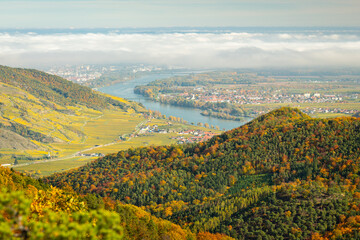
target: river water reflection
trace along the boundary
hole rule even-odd
[[[196,124],[199,122],[203,123],[207,123],[210,125],[217,126],[221,129],[229,130],[240,126],[251,120],[250,118],[245,118],[244,121],[236,121],[219,119],[200,115],[201,110],[164,104],[157,102],[155,102],[140,95],[134,93],[134,88],[139,85],[144,85],[155,80],[162,79],[170,77],[175,76],[175,74],[158,74],[156,75],[152,75],[146,76],[123,82],[117,83],[116,84],[98,89],[101,92],[112,95],[124,98],[130,100],[139,102],[143,104],[146,108],[154,111],[158,111],[167,116],[173,116],[182,118],[190,123]]]

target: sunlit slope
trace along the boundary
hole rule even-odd
[[[17,69],[0,66],[0,155],[7,156],[14,154],[19,154],[34,158],[40,158],[47,155],[56,156],[77,151],[98,144],[108,143],[115,140],[119,135],[132,132],[134,128],[143,118],[136,112],[144,109],[135,103],[97,93],[90,89],[70,82],[61,78],[34,70]]]
[[[78,104],[86,106],[90,108],[99,109],[108,108],[109,104],[115,106],[119,106],[123,108],[128,108],[129,106],[123,103],[97,93],[91,89],[74,83],[57,76],[48,74],[37,70],[29,69],[12,68],[3,66],[0,66],[0,81],[10,85],[15,86],[41,99],[49,101],[61,105],[78,105]]]
[[[195,144],[136,148],[108,155],[81,168],[49,177],[47,181],[58,186],[70,184],[77,192],[91,192],[99,196],[106,196],[143,207],[155,215],[188,227],[194,231],[206,231],[223,233],[239,239],[255,239],[260,236],[264,239],[308,239],[322,236],[328,238],[335,236],[341,236],[347,239],[357,239],[360,235],[360,190],[359,186],[360,142],[360,119],[351,117],[327,119],[313,119],[294,108],[282,108],[264,115],[243,126],[214,137],[206,142]]]

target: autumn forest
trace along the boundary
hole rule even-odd
[[[360,197],[358,176],[360,156],[360,122],[358,118],[313,119],[296,109],[282,108],[264,115],[239,128],[224,133],[206,142],[195,144],[136,148],[108,155],[81,168],[46,178],[45,182],[60,187],[70,188],[81,194],[90,193],[99,198],[108,198],[137,206],[158,217],[171,221],[195,232],[208,232],[225,234],[237,239],[307,239],[336,238],[355,239],[359,238],[360,217],[359,212]]]

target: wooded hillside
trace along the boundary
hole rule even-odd
[[[348,117],[331,119],[313,119],[296,109],[282,108],[264,115],[243,126],[215,137],[206,142],[197,144],[136,148],[111,154],[81,168],[52,176],[45,181],[58,186],[69,184],[75,191],[82,193],[90,192],[100,196],[105,196],[143,207],[157,216],[173,221],[196,231],[207,231],[227,234],[238,239],[307,239],[313,237],[327,237],[338,236],[355,239],[359,237],[360,217],[359,211],[360,203],[359,183],[360,179],[358,175],[360,159],[360,119]]]
[[[207,239],[230,240],[232,239],[224,235],[205,233],[194,234],[188,230],[183,229],[177,225],[165,220],[157,218],[135,206],[114,201],[108,198],[99,198],[92,194],[80,195],[76,194],[70,188],[61,189],[44,184],[41,180],[36,180],[12,171],[4,167],[0,167],[0,239],[7,239],[107,239],[170,239],[174,240],[183,239],[194,239],[203,240]]]

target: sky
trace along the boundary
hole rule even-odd
[[[360,26],[360,0],[354,0],[25,0],[0,0],[0,28],[64,28],[73,27],[78,28],[111,27],[119,28],[128,27],[163,27],[186,26],[245,26],[249,27],[256,26]]]
[[[61,64],[135,64],[139,63],[194,68],[247,68],[270,67],[360,67],[360,0],[354,0],[180,0],[26,0],[0,0],[0,65],[42,68]],[[97,28],[160,28],[174,29],[171,27],[187,27],[185,31],[122,32],[90,30]],[[55,34],[50,31],[39,32],[35,29],[70,29],[89,28],[85,31],[60,31]],[[191,30],[200,27],[217,27],[231,29],[221,33],[216,29],[204,32]],[[246,29],[226,28],[233,27],[249,27]],[[279,26],[288,28],[274,29]]]

